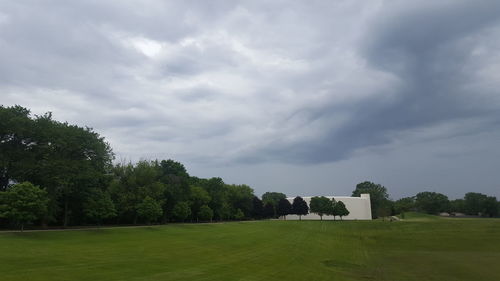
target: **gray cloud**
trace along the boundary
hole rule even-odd
[[[0,3],[0,104],[22,104],[37,113],[52,111],[57,119],[93,127],[110,141],[119,157],[135,160],[142,158],[171,157],[186,163],[198,172],[210,171],[238,180],[225,172],[229,170],[243,179],[243,171],[270,167],[282,172],[289,168],[304,178],[315,167],[322,171],[332,168],[344,171],[364,161],[372,163],[386,157],[392,161],[382,167],[394,167],[404,159],[433,152],[442,164],[457,158],[474,163],[488,151],[496,150],[493,144],[499,130],[500,80],[497,75],[500,68],[500,5],[495,1],[448,1],[411,3],[386,1],[272,1],[212,1],[208,2],[192,1],[74,1],[61,3],[53,1],[13,1]],[[354,179],[362,178],[361,174],[373,175],[374,168],[361,164],[358,172],[344,173]],[[427,170],[428,183],[434,181],[447,185]],[[481,174],[484,179],[483,187],[494,183],[488,174]],[[403,177],[394,176],[397,180],[378,178],[393,184],[404,181]],[[308,168],[304,175],[285,165]],[[452,172],[460,174],[465,167],[457,167]],[[379,174],[388,175],[389,171],[378,168]],[[478,148],[469,146],[476,137]],[[418,165],[408,165],[408,169],[421,169]],[[257,189],[264,189],[263,184],[256,181]],[[490,141],[480,142],[486,133]]]

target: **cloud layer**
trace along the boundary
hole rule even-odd
[[[273,163],[304,165],[347,161],[362,153],[376,153],[407,145],[420,145],[424,151],[434,148],[436,142],[490,133],[489,138],[497,139],[500,126],[500,77],[500,3],[496,1],[420,1],[415,3],[386,1],[195,1],[4,1],[0,5],[0,101],[3,105],[22,104],[37,113],[52,111],[57,119],[93,127],[110,141],[119,158],[131,159],[172,157],[195,165],[266,165]]]

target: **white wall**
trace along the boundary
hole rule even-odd
[[[336,201],[342,201],[346,206],[350,213],[348,216],[343,217],[344,220],[372,220],[371,212],[370,195],[368,194],[361,194],[361,197],[334,196],[324,196],[330,199],[335,198]],[[320,220],[320,216],[314,213],[311,213],[307,215],[302,217],[303,220]],[[285,218],[288,220],[298,220],[300,216],[294,215],[289,215]],[[333,216],[324,215],[322,220],[334,220]],[[309,207],[311,197],[301,197],[306,201]],[[294,197],[290,197],[286,199],[293,203]],[[336,218],[339,219],[339,217]]]

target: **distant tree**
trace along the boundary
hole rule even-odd
[[[335,205],[337,215],[340,216],[340,217],[342,221],[342,217],[345,216],[349,215],[350,212],[348,210],[345,205],[342,201],[338,201]]]
[[[90,193],[83,205],[84,210],[84,214],[87,218],[96,222],[101,225],[103,219],[114,218],[117,214],[114,204],[108,192],[103,191],[99,189],[93,189]]]
[[[191,210],[189,205],[188,202],[182,201],[184,202],[178,202],[174,207],[172,211],[172,214],[174,218],[178,221],[183,222],[191,215]]]
[[[401,214],[403,215],[404,213],[409,211],[415,208],[415,198],[413,197],[406,197],[395,201],[394,204],[395,213],[397,214]]]
[[[434,192],[421,192],[416,195],[415,204],[418,210],[430,214],[437,214],[440,212],[447,211],[449,208],[449,202],[448,197],[442,194]]]
[[[280,199],[278,203],[277,210],[277,211],[278,216],[283,216],[283,217],[286,221],[286,216],[292,213],[292,206],[288,200],[286,199]]]
[[[242,210],[241,209],[237,209],[235,212],[234,217],[235,220],[241,220],[245,218],[245,216]]]
[[[211,198],[209,194],[204,188],[196,186],[191,186],[190,190],[191,212],[195,217],[196,221],[200,220],[199,219],[198,214],[201,207],[201,206],[206,205],[211,201]]]
[[[449,209],[450,212],[455,213],[466,213],[466,209],[465,200],[463,199],[456,199],[454,200],[450,200]]]
[[[334,220],[336,220],[336,216],[340,215],[339,214],[339,210],[337,206],[337,200],[336,202],[335,198],[332,198],[330,202],[330,207],[329,205],[328,213],[326,214],[333,216],[334,218]]]
[[[137,206],[137,212],[139,216],[140,217],[145,220],[148,224],[150,224],[158,219],[162,215],[163,211],[160,204],[155,200],[152,198],[148,196],[146,196],[143,201],[139,204]]]
[[[30,223],[37,219],[41,218],[46,214],[47,210],[48,197],[46,192],[38,187],[28,182],[22,182],[24,183],[17,184],[7,189],[7,191],[0,193],[0,217],[4,217],[8,219],[12,222],[21,226],[21,231],[23,231],[26,223]]]
[[[263,204],[270,203],[274,205],[275,210],[277,210],[278,204],[281,199],[286,199],[286,195],[282,193],[276,192],[267,192],[263,194],[262,197]]]
[[[317,197],[312,197],[310,203],[310,211],[319,215],[321,220],[322,220],[323,216],[324,215],[329,213],[331,209],[331,200],[323,196],[320,197],[316,196]]]
[[[264,204],[263,215],[264,218],[275,218],[275,208],[273,204],[269,202]]]
[[[373,183],[373,182],[366,181],[356,185],[356,189],[353,191],[352,196],[358,197],[362,194],[366,193],[370,194],[370,199],[372,215],[373,219],[378,217],[378,210],[380,210],[380,206],[385,202],[383,201],[388,199],[388,195],[386,187],[382,186],[383,185]]]
[[[252,200],[252,218],[256,219],[260,219],[263,217],[264,213],[264,207],[262,201],[256,196],[254,196]]]
[[[201,206],[199,211],[198,212],[198,216],[200,220],[205,221],[212,221],[213,216],[213,212],[211,208],[209,206],[205,205],[204,205],[202,206]]]
[[[465,202],[465,213],[469,215],[477,215],[481,214],[484,210],[484,205],[486,201],[488,196],[484,194],[473,192],[468,192],[470,193],[466,193],[464,198]]]
[[[488,217],[494,217],[498,216],[500,211],[498,201],[497,203],[496,197],[488,196],[484,202],[483,203],[482,215]]]
[[[299,220],[301,220],[301,216],[303,215],[307,215],[309,212],[309,208],[307,204],[303,198],[299,196],[298,196],[294,198],[292,205],[292,214],[295,214],[299,216]]]

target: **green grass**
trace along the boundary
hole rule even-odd
[[[500,220],[490,219],[433,219],[414,215],[400,222],[376,221],[270,221],[195,225],[183,224],[138,228],[121,228],[77,231],[7,233],[0,234],[0,281],[18,280],[192,280],[417,280],[434,280],[438,281],[455,280],[500,280]]]

